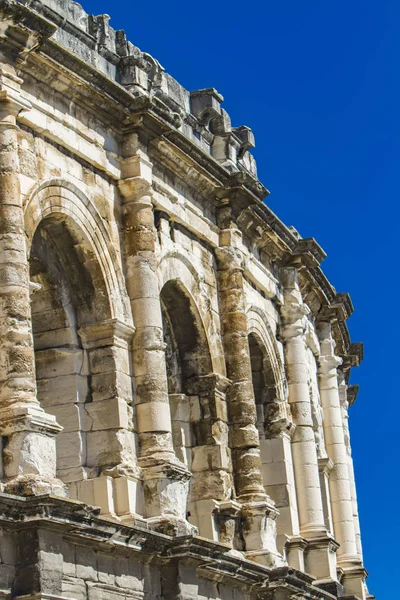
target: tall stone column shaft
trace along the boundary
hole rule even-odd
[[[369,594],[366,581],[367,573],[363,565],[363,557],[361,541],[357,499],[353,461],[351,453],[350,438],[348,423],[348,410],[347,385],[343,367],[338,369],[338,391],[341,408],[341,412],[344,440],[346,451],[347,466],[351,501],[354,532],[356,551],[356,558],[350,565],[344,566],[344,574],[343,581],[347,594],[353,594],[363,599],[373,597]]]
[[[5,442],[3,449],[3,476],[9,481],[7,491],[23,494],[50,491],[63,494],[60,482],[55,481],[56,465],[55,434],[61,430],[54,417],[45,413],[38,402],[36,395],[35,362],[32,333],[29,286],[29,266],[25,241],[24,222],[19,176],[18,142],[16,117],[21,110],[27,110],[29,106],[20,95],[21,80],[12,72],[1,70],[0,75],[0,374],[0,434]]]
[[[136,330],[133,340],[133,369],[135,378],[136,408],[138,427],[141,444],[139,462],[146,464],[150,461],[161,462],[173,459],[173,450],[165,355],[165,349],[158,281],[156,270],[154,217],[149,187],[143,186],[143,181],[130,181],[132,196],[125,196],[124,211],[124,228],[127,274],[127,286]]]
[[[356,489],[354,469],[351,447],[349,425],[348,421],[349,417],[348,411],[349,405],[347,394],[347,385],[344,371],[340,368],[338,371],[338,380],[339,394],[341,406],[343,428],[347,459],[350,486],[353,510],[353,518],[356,542],[357,552],[358,556],[361,562],[363,558],[358,510],[357,492]]]
[[[305,335],[310,324],[308,318],[309,308],[303,303],[295,266],[282,269],[281,277],[284,289],[284,304],[281,309],[282,321],[281,334],[285,349],[285,359],[288,383],[289,399],[295,429],[292,439],[292,450],[300,529],[300,534],[306,541],[304,548],[306,570],[318,580],[332,581],[337,585],[336,559],[335,554],[337,544],[327,532],[324,516],[316,443],[314,432],[309,382],[307,348]]]
[[[270,566],[278,566],[284,563],[276,548],[276,521],[278,514],[274,504],[265,491],[262,478],[259,436],[256,426],[256,409],[253,388],[243,279],[242,256],[239,246],[242,234],[236,229],[232,227],[221,231],[220,236],[220,247],[216,251],[218,265],[220,309],[227,374],[231,384],[227,392],[227,400],[230,428],[230,437],[235,485],[238,500],[242,505],[243,533],[248,557]]]
[[[300,531],[304,537],[315,537],[325,532],[324,517],[320,486],[318,462],[313,425],[308,376],[306,344],[304,335],[307,325],[308,307],[303,304],[300,291],[297,284],[297,274],[295,268],[286,268],[283,273],[285,289],[284,293],[285,301],[282,311],[283,323],[281,334],[284,341],[290,404],[294,423],[296,427],[292,440],[293,461],[297,491]]]
[[[160,294],[156,268],[157,264],[157,240],[152,201],[152,165],[143,151],[137,149],[138,140],[136,134],[127,137],[123,147],[122,174],[124,178],[120,180],[119,187],[123,202],[123,223],[127,288],[130,299],[135,329],[133,340],[133,371],[135,379],[135,401],[137,425],[140,446],[138,464],[142,469],[146,513],[147,517],[157,519],[165,514],[185,523],[188,485],[190,475],[185,466],[176,458],[173,447],[171,417],[169,400]]]
[[[235,478],[236,492],[239,499],[248,501],[264,499],[266,495],[263,485],[261,470],[261,463],[258,432],[256,426],[256,409],[253,388],[249,346],[248,342],[247,319],[245,311],[243,281],[243,272],[240,253],[231,246],[218,248],[216,252],[218,262],[220,305],[227,373],[227,377],[232,381],[227,393],[228,408],[231,427],[230,435]]]
[[[340,545],[337,552],[339,566],[345,566],[357,559],[357,553],[353,517],[353,511],[346,449],[342,419],[338,386],[338,376],[337,369],[342,360],[334,354],[335,343],[332,337],[331,322],[323,322],[318,325],[321,348],[321,355],[319,359],[319,385],[321,401],[324,412],[324,428],[327,453],[333,464],[329,479],[330,487],[332,512],[335,537]]]

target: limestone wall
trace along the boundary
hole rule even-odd
[[[252,582],[274,574],[287,583],[288,572],[301,579],[311,598],[348,596],[368,599],[361,553],[357,505],[347,422],[348,371],[362,359],[362,346],[351,343],[345,321],[353,309],[348,294],[338,294],[319,268],[325,254],[313,238],[305,239],[279,221],[263,201],[268,192],[257,179],[255,163],[249,151],[255,139],[248,127],[234,128],[221,105],[222,97],[213,89],[188,92],[163,71],[159,63],[126,41],[123,33],[110,29],[107,16],[93,17],[73,2],[4,2],[0,5],[0,108],[0,351],[2,463],[1,491],[21,497],[48,493],[69,498],[79,512],[82,503],[98,507],[105,523],[126,527],[123,558],[111,556],[99,541],[84,550],[80,524],[79,543],[59,535],[52,516],[44,547],[57,546],[57,590],[45,592],[64,598],[251,598]],[[191,539],[177,559],[153,563],[154,552],[139,544],[132,555],[128,531],[139,525],[153,541]],[[33,593],[22,588],[15,555],[4,572],[4,590],[17,586],[19,595]],[[214,576],[200,577],[200,561],[216,552],[235,565],[212,567]],[[240,576],[227,574],[230,569],[251,569],[239,586]],[[42,533],[33,529],[35,563]],[[197,538],[202,549],[192,560],[190,547]],[[13,550],[29,534],[24,530],[20,541],[4,542]]]

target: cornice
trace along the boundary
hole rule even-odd
[[[243,586],[255,593],[260,592],[262,597],[277,590],[287,590],[308,600],[327,600],[332,597],[319,588],[313,587],[313,578],[290,567],[271,569],[262,565],[233,554],[228,546],[192,535],[168,536],[149,529],[145,520],[138,519],[136,525],[129,526],[101,516],[99,508],[89,506],[81,502],[47,495],[24,497],[0,494],[0,518],[3,528],[7,526],[20,531],[38,529],[56,531],[71,543],[102,551],[106,548],[114,554],[126,555],[132,553],[152,557],[152,561],[158,564],[167,564],[172,559],[191,560],[198,564],[197,570],[200,577],[235,586]]]

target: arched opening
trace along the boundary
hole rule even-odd
[[[264,439],[269,430],[278,416],[279,408],[277,393],[277,387],[271,362],[264,346],[260,338],[254,333],[250,333],[248,337],[249,343],[253,387],[257,413],[257,427],[261,439]]]
[[[161,293],[161,302],[163,318],[164,334],[166,344],[169,393],[186,393],[187,384],[192,378],[206,375],[212,371],[210,354],[206,337],[199,313],[188,293],[178,281],[173,280],[167,282],[163,287]]]
[[[87,351],[83,347],[79,332],[81,327],[111,318],[110,306],[102,272],[93,250],[81,230],[72,219],[59,212],[43,219],[37,228],[33,237],[30,254],[31,306],[38,398],[45,411],[53,414],[64,429],[56,438],[57,454],[57,476],[70,486],[72,495],[74,483],[97,475],[98,467],[96,459],[88,450],[91,440],[87,437],[93,428],[93,414],[87,409],[98,389],[90,368]]]
[[[202,442],[198,425],[202,411],[199,397],[192,394],[198,379],[212,373],[212,368],[210,354],[206,337],[200,316],[191,298],[182,285],[177,280],[170,280],[163,287],[161,293],[161,303],[163,320],[164,338],[166,346],[166,360],[169,398],[170,400],[174,447],[176,455],[190,470],[192,463],[192,448]]]
[[[279,551],[283,553],[288,531],[292,534],[298,533],[298,524],[296,491],[293,471],[290,432],[290,422],[288,418],[287,405],[283,396],[283,381],[277,381],[276,372],[273,367],[273,363],[265,345],[259,336],[252,332],[249,336],[249,343],[254,393],[257,411],[257,427],[259,431],[263,481],[264,487],[267,493],[274,501],[280,513],[277,522],[277,546]]]
[[[201,536],[213,539],[220,527],[216,514],[209,507],[230,499],[233,494],[233,483],[225,396],[228,383],[225,377],[215,371],[215,356],[211,355],[209,343],[205,327],[210,315],[200,311],[194,298],[196,286],[189,287],[179,277],[167,279],[163,286],[160,295],[162,310],[169,398],[172,426],[172,435],[175,454],[191,473],[187,499],[187,517],[190,522],[198,527]]]

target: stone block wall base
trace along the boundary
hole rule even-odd
[[[207,499],[188,503],[188,516],[190,512],[188,519],[191,524],[198,528],[199,534],[202,537],[215,541],[221,541],[220,538],[216,521],[216,511],[218,510],[220,503],[211,499]]]
[[[247,559],[271,568],[274,568],[286,566],[286,562],[279,553],[275,553],[265,550],[260,550],[258,551],[248,551],[244,553]]]
[[[165,515],[160,517],[153,517],[146,520],[147,523],[150,530],[173,537],[182,536],[187,536],[189,535],[194,536],[198,535],[198,529],[186,520],[178,518],[174,516]]]
[[[7,481],[4,485],[4,491],[5,493],[17,496],[31,496],[48,495],[48,494],[61,497],[68,497],[68,490],[64,483],[56,478],[52,479],[43,478],[39,475],[22,475]]]
[[[73,598],[69,598],[65,596],[61,596],[57,595],[42,593],[40,592],[35,594],[29,595],[19,595],[15,597],[15,600],[74,600]]]
[[[142,483],[135,478],[125,476],[119,477],[103,476],[78,482],[76,487],[77,493],[77,499],[91,505],[100,507],[101,514],[110,518],[121,520],[127,523],[133,524],[144,519],[139,515],[143,512]]]

